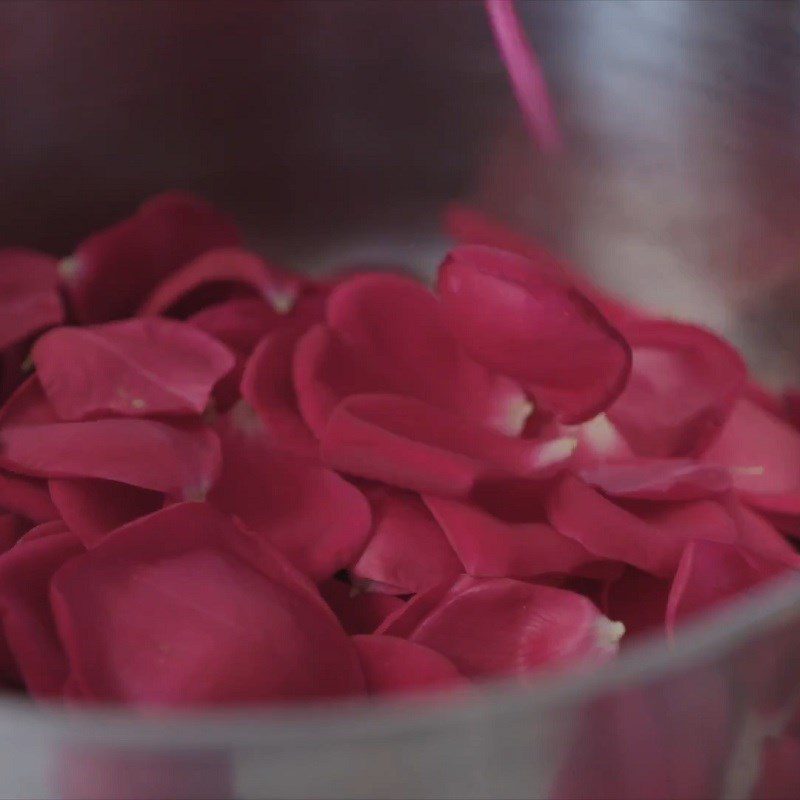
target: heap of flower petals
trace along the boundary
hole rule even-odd
[[[671,632],[685,620],[800,564],[791,537],[800,535],[800,435],[797,393],[777,398],[755,384],[737,351],[709,331],[683,322],[647,317],[588,284],[538,246],[469,211],[453,209],[447,224],[457,244],[444,258],[434,289],[404,274],[348,270],[319,282],[282,270],[243,248],[234,223],[195,197],[175,192],[152,199],[127,220],[91,236],[63,261],[24,249],[0,250],[0,680],[7,691],[74,702],[177,707],[297,701],[468,686],[474,681],[598,665],[644,630]]]

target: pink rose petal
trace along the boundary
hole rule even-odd
[[[639,504],[635,513],[611,501],[577,478],[567,475],[555,488],[548,499],[548,517],[556,530],[578,542],[597,557],[623,562],[659,577],[670,578],[676,568],[685,544],[695,539],[707,539],[732,544],[737,542],[739,535],[735,522],[720,503],[703,499],[691,502],[647,503]]]
[[[216,247],[238,245],[240,236],[232,222],[205,202],[186,193],[174,191],[155,196],[146,202],[129,218],[91,236],[83,242],[72,256],[61,263],[59,271],[76,315],[81,322],[103,322],[132,314],[157,284],[172,272],[201,254]]]
[[[35,696],[47,696],[60,694],[67,676],[67,666],[54,624],[49,599],[49,589],[52,576],[66,561],[80,554],[83,549],[73,535],[61,528],[61,532],[53,532],[43,536],[30,537],[0,556],[0,613],[7,642],[28,691]]]
[[[478,579],[466,577],[456,583],[444,598],[417,626],[409,637],[411,641],[424,645],[444,655],[467,677],[484,677],[504,675],[524,675],[533,670],[560,668],[579,662],[599,663],[613,656],[623,631],[621,626],[606,619],[589,600],[574,592],[507,579]]]
[[[459,244],[470,245],[480,245],[507,251],[524,257],[535,265],[536,272],[544,278],[575,288],[593,302],[608,319],[615,323],[639,318],[638,312],[620,300],[604,293],[583,275],[577,272],[557,258],[543,245],[527,235],[523,235],[478,211],[458,204],[451,204],[446,210],[444,224],[446,232]]]
[[[233,355],[224,345],[190,325],[165,319],[136,319],[103,325],[79,328],[62,327],[51,331],[38,340],[32,353],[41,385],[57,413],[63,420],[75,421],[103,415],[142,416],[165,414],[200,414],[206,408],[214,384],[235,366]]]
[[[600,464],[580,469],[577,474],[586,483],[611,496],[648,500],[671,500],[682,501],[700,499],[722,494],[731,488],[731,477],[727,469],[708,464],[701,464],[688,459],[659,459],[637,458],[629,461]]]
[[[603,609],[606,616],[624,623],[626,632],[625,641],[630,641],[643,634],[663,635],[665,628],[666,613],[671,581],[628,567],[622,575],[608,586],[606,603]]]
[[[218,426],[222,443],[222,472],[208,496],[210,503],[242,520],[247,527],[270,543],[301,570],[317,581],[328,578],[357,559],[367,543],[370,531],[370,510],[367,501],[357,489],[334,472],[313,462],[273,448],[267,439],[256,431],[236,429],[236,416],[231,416]]]
[[[575,440],[566,438],[540,442],[509,437],[411,398],[388,395],[363,395],[351,397],[341,403],[332,416],[321,440],[322,460],[336,469],[353,475],[382,481],[396,487],[443,495],[466,496],[479,481],[512,476],[541,479],[554,475],[566,465],[574,449]]]
[[[164,314],[179,305],[184,306],[199,292],[221,286],[231,286],[245,289],[266,301],[278,313],[286,313],[294,303],[300,290],[300,281],[285,273],[254,254],[242,249],[232,247],[215,249],[205,253],[166,277],[152,292],[142,306],[139,313],[146,316]]]
[[[441,689],[465,686],[469,683],[448,659],[428,647],[396,637],[379,635],[360,635],[352,637],[364,672],[368,693],[373,694],[401,693],[413,691]]]
[[[363,691],[363,678],[356,651],[332,613],[276,551],[238,531],[230,520],[203,503],[173,506],[118,530],[90,551],[63,567],[54,578],[52,595],[58,628],[69,659],[72,695],[99,700],[150,706],[185,706],[260,702],[347,695]]]
[[[57,287],[58,278],[55,259],[49,256],[21,248],[0,249],[0,350],[25,339],[30,335],[62,322],[64,313]]]
[[[606,413],[638,455],[660,457],[694,455],[712,439],[727,418],[736,399],[745,390],[747,379],[746,367],[740,355],[727,343],[701,327],[667,320],[654,320],[627,325],[625,331],[633,349],[633,362],[630,378],[624,392]]]
[[[0,409],[0,427],[36,425],[54,423],[59,421],[41,386],[38,378],[34,375],[21,384]]]
[[[14,474],[0,470],[0,508],[13,512],[35,523],[47,522],[58,517],[59,513],[53,504],[49,493],[47,484],[43,481]]]
[[[164,505],[164,495],[159,492],[108,480],[86,479],[51,479],[49,483],[51,497],[61,517],[86,548],[96,545],[107,534],[119,527],[158,510]]]
[[[753,506],[766,512],[800,516],[800,431],[744,397],[738,401],[723,428],[702,456],[704,462],[723,466],[731,470],[734,485],[742,497]]]
[[[220,463],[220,449],[216,433],[200,425],[170,424],[158,421],[120,418],[81,422],[28,425],[3,425],[0,429],[0,467],[34,477],[55,478],[97,478],[129,484],[183,498],[203,496],[215,479]]]
[[[440,268],[438,286],[446,319],[454,336],[477,361],[522,383],[541,405],[555,411],[564,422],[580,422],[591,418],[611,404],[625,387],[631,363],[630,347],[622,336],[589,300],[572,288],[543,277],[534,264],[523,257],[509,252],[480,246],[462,246],[450,252]]]
[[[570,573],[593,560],[593,555],[575,541],[556,532],[550,525],[539,522],[508,522],[492,515],[477,506],[454,500],[427,495],[425,502],[441,526],[468,574],[477,577],[531,578],[551,573]]]
[[[416,398],[514,436],[521,431],[531,407],[521,390],[514,382],[491,373],[466,357],[444,324],[439,303],[430,291],[415,281],[394,275],[370,274],[351,278],[337,285],[329,296],[326,309],[326,326],[313,328],[301,340],[294,354],[293,375],[301,412],[310,428],[319,436],[335,406],[348,395],[385,392]]]
[[[454,579],[463,572],[463,567],[447,540],[443,532],[420,499],[414,494],[383,489],[370,493],[373,518],[373,529],[367,545],[350,571],[352,577],[392,585],[398,594],[414,594],[425,591],[449,578]]]
[[[319,447],[317,441],[300,415],[292,378],[292,358],[299,339],[304,331],[303,327],[291,326],[281,330],[275,331],[264,338],[249,358],[242,377],[241,386],[242,397],[254,408],[262,422],[267,433],[277,446],[300,455],[317,455]]]
[[[360,591],[337,579],[331,579],[320,584],[319,589],[323,598],[337,617],[347,634],[372,634],[390,614],[404,607],[404,601],[398,597],[387,594]]]
[[[264,336],[286,322],[286,317],[280,314],[262,300],[253,298],[235,298],[205,308],[188,318],[187,322],[220,341],[235,352],[244,355],[249,355]]]
[[[666,617],[668,634],[673,635],[676,624],[688,617],[709,609],[746,592],[759,584],[774,578],[786,570],[786,565],[766,560],[734,545],[705,541],[696,541],[688,544],[684,551],[670,591]],[[794,569],[800,569],[799,555]]]

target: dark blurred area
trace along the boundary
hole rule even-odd
[[[781,376],[795,368],[800,347],[800,155],[800,7],[792,1],[564,0],[519,3],[524,22],[544,66],[567,142],[565,155],[549,160],[537,154],[520,121],[480,3],[467,0],[222,1],[5,0],[0,10],[0,243],[23,243],[65,253],[87,232],[129,212],[142,198],[169,186],[194,190],[236,213],[260,248],[278,259],[308,253],[334,239],[398,228],[428,236],[436,224],[435,211],[443,201],[463,195],[540,236],[608,284],[650,305],[703,320],[737,339],[768,375]]]

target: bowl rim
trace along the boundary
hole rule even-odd
[[[578,668],[539,676],[525,684],[514,678],[487,682],[478,690],[433,692],[398,698],[355,698],[282,707],[270,706],[136,712],[108,706],[67,707],[53,703],[34,703],[23,698],[6,698],[0,701],[0,737],[34,741],[61,740],[87,746],[145,750],[228,750],[236,748],[277,749],[319,746],[336,739],[337,744],[434,733],[492,719],[564,710],[617,689],[654,682],[724,658],[742,644],[751,644],[800,619],[800,576],[794,575],[776,580],[686,623],[671,642],[665,635],[649,635],[633,643],[615,659],[598,668]]]

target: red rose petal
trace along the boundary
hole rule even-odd
[[[59,416],[64,420],[75,421],[107,414],[126,416],[144,416],[158,414],[200,414],[205,409],[215,383],[234,366],[234,357],[225,346],[190,325],[166,319],[137,319],[97,326],[78,328],[62,327],[41,336],[33,349],[32,355],[42,387]]]
[[[735,487],[747,502],[764,511],[790,515],[800,515],[800,431],[747,399],[739,400],[718,436],[702,454],[703,462],[725,466],[731,470]]]
[[[324,600],[336,615],[347,634],[372,634],[390,614],[404,607],[404,601],[398,597],[387,594],[359,591],[340,580],[332,579],[319,584],[319,590]]]
[[[444,223],[447,233],[461,245],[480,245],[508,251],[524,257],[535,265],[537,272],[548,279],[574,287],[593,302],[605,316],[615,323],[639,318],[639,313],[628,304],[603,292],[586,277],[553,255],[548,249],[528,235],[523,235],[476,210],[452,203],[446,210]]]
[[[222,284],[243,287],[265,300],[278,313],[286,313],[294,303],[300,290],[300,281],[285,273],[254,254],[240,248],[219,248],[205,253],[166,277],[152,292],[138,312],[142,315],[159,315],[165,313],[203,288]]]
[[[650,633],[663,635],[666,617],[666,611],[671,585],[670,581],[656,577],[629,567],[620,577],[608,586],[606,603],[604,610],[608,617],[624,623],[626,632],[625,641],[629,641],[640,635]]]
[[[321,440],[321,453],[324,462],[346,473],[382,481],[397,487],[443,495],[464,496],[480,481],[507,476],[542,478],[551,476],[563,468],[574,450],[575,439],[564,438],[541,442],[508,437],[411,398],[388,395],[362,395],[351,397],[341,403],[332,416]]]
[[[212,504],[242,520],[248,528],[268,541],[301,570],[317,581],[331,577],[335,572],[352,564],[359,556],[367,542],[370,530],[370,510],[367,501],[357,489],[334,472],[313,462],[273,448],[258,431],[236,430],[236,417],[228,417],[219,427],[222,444],[222,472],[208,496]]]
[[[57,287],[58,278],[55,259],[49,256],[21,248],[0,249],[0,350],[48,327],[59,324],[63,319],[63,310]]]
[[[800,430],[800,390],[795,389],[785,392],[783,399],[783,404],[788,418],[792,423],[796,429]]]
[[[29,692],[35,696],[57,695],[61,692],[67,675],[66,663],[53,620],[49,597],[49,589],[52,576],[66,561],[80,554],[83,549],[72,534],[62,531],[43,536],[30,537],[0,556],[0,611],[8,645]]]
[[[276,445],[300,455],[317,455],[319,448],[318,443],[299,413],[297,400],[292,379],[292,356],[304,329],[293,326],[268,334],[256,348],[247,363],[241,380],[241,392],[243,397],[257,412],[267,433]]]
[[[188,194],[176,191],[162,194],[148,200],[129,218],[91,236],[83,242],[72,256],[61,263],[59,271],[77,317],[82,322],[103,322],[132,314],[158,282],[175,270],[206,251],[218,247],[238,245],[240,236],[232,222],[205,202]]]
[[[328,608],[273,549],[253,541],[234,527],[230,520],[202,503],[173,506],[118,530],[93,549],[63,567],[54,578],[52,595],[58,626],[69,660],[73,694],[99,700],[125,702],[135,705],[183,706],[274,701],[353,694],[363,690],[363,678],[355,649]],[[242,552],[253,550],[258,560],[244,560]]]
[[[591,418],[615,400],[625,386],[631,363],[630,347],[620,333],[612,327],[592,303],[574,289],[544,278],[530,261],[514,253],[478,246],[463,246],[450,252],[440,268],[438,286],[446,319],[452,333],[474,358],[491,369],[520,381],[543,407],[554,410],[564,422],[580,422]]]
[[[458,580],[447,579],[438,585],[413,596],[399,608],[387,615],[375,631],[376,634],[397,636],[403,638],[408,638],[416,628],[438,605],[449,593]]]
[[[627,442],[619,431],[608,418],[606,414],[602,413],[579,425],[562,425],[554,431],[566,436],[574,436],[578,441],[573,462],[574,467],[592,466],[602,463],[617,461],[624,461],[634,458],[634,454]]]
[[[676,624],[686,618],[711,608],[731,598],[745,593],[758,584],[774,578],[786,570],[784,565],[762,559],[736,546],[717,542],[695,541],[686,546],[670,590],[666,618],[668,634],[672,635]],[[796,567],[800,568],[800,556]]]
[[[519,433],[531,408],[520,388],[510,380],[492,374],[466,357],[444,325],[439,303],[433,294],[417,282],[394,275],[372,274],[351,278],[339,284],[329,295],[326,310],[327,327],[311,329],[300,342],[294,356],[294,380],[301,410],[308,425],[319,436],[335,406],[348,395],[384,392],[413,397],[510,434]]]
[[[187,322],[220,341],[235,352],[248,356],[264,336],[286,321],[286,317],[280,314],[262,300],[253,298],[236,298],[207,307],[188,318]]]
[[[454,579],[463,572],[463,567],[439,526],[419,498],[410,493],[379,490],[371,494],[373,518],[373,530],[367,546],[350,570],[353,577],[390,585],[400,594],[415,594],[426,590],[448,579]]]
[[[0,427],[0,466],[35,477],[56,478],[96,478],[121,482],[183,498],[203,496],[213,482],[219,469],[220,452],[218,439],[214,432],[200,425],[176,425],[158,421],[119,418],[82,422]]]
[[[6,427],[34,425],[54,423],[59,421],[41,386],[38,378],[34,375],[21,384],[0,409],[0,426]]]
[[[523,675],[533,670],[562,667],[578,662],[602,662],[613,655],[623,631],[620,625],[606,619],[589,600],[579,594],[547,586],[541,586],[509,579],[477,579],[465,577],[458,582],[432,612],[425,617],[409,636],[410,640],[425,645],[447,657],[461,673],[468,677],[483,677],[503,675]]]
[[[727,469],[706,464],[699,464],[688,459],[655,459],[639,458],[624,462],[607,463],[581,468],[577,473],[583,481],[611,496],[650,500],[671,500],[682,501],[700,499],[724,493],[731,488],[731,477]]]
[[[25,531],[27,527],[25,520],[13,513],[6,513],[0,510],[0,554],[11,548],[15,544]]]
[[[442,528],[468,574],[478,577],[530,578],[551,573],[569,573],[594,560],[593,555],[575,541],[559,534],[549,525],[538,522],[507,522],[492,515],[476,506],[445,498],[426,496],[424,500]]]
[[[746,389],[747,371],[741,356],[728,344],[710,332],[698,326],[664,320],[654,320],[626,326],[625,331],[633,349],[632,371],[626,389],[606,414],[638,455],[660,457],[694,455],[709,441],[724,423],[736,399]]]
[[[123,525],[160,509],[164,503],[164,495],[159,492],[107,480],[85,479],[54,479],[49,481],[50,493],[61,517],[70,529],[80,540],[85,547],[95,546],[107,534]]]
[[[616,504],[573,476],[566,476],[555,488],[548,499],[548,516],[552,524],[560,533],[577,541],[598,558],[604,558],[625,563],[660,577],[672,577],[685,544],[695,539],[708,539],[733,544],[739,539],[736,524],[721,504],[712,501],[676,502],[640,506],[637,515]]]
[[[368,694],[379,694],[450,688],[469,684],[450,661],[440,654],[425,646],[396,637],[379,635],[358,635],[352,639],[358,653],[364,673]]]
[[[17,514],[36,523],[47,522],[58,517],[59,513],[53,504],[46,483],[42,481],[17,475],[0,470],[0,507]]]

